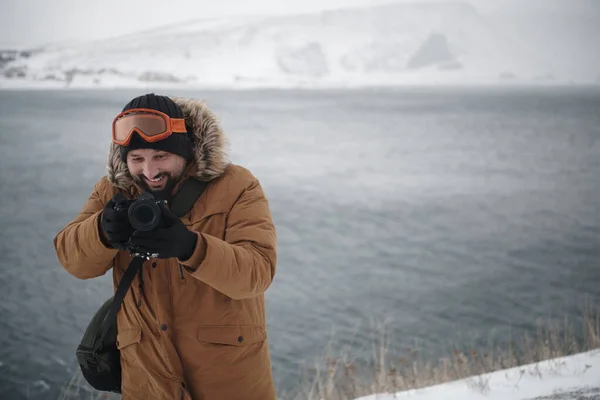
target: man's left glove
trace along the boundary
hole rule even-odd
[[[178,258],[182,260],[186,260],[190,258],[194,251],[197,243],[197,234],[187,228],[174,213],[165,206],[161,204],[162,222],[160,226],[150,231],[134,231],[130,240],[133,249],[137,251],[152,254],[158,254],[156,258]]]

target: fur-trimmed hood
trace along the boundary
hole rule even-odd
[[[180,106],[183,112],[188,132],[193,132],[194,142],[194,158],[196,170],[196,178],[202,181],[210,181],[223,174],[230,163],[227,152],[228,148],[228,142],[217,118],[203,101],[193,99],[170,97],[174,102]],[[126,165],[121,158],[119,146],[111,142],[107,165],[109,183],[125,191],[129,191],[134,182]]]

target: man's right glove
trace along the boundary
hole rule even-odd
[[[100,225],[106,239],[107,245],[115,249],[123,250],[127,250],[129,246],[128,242],[134,230],[130,224],[128,218],[128,208],[129,204],[126,198],[121,193],[117,193],[105,206],[101,214]],[[119,206],[121,209],[115,209],[115,206]]]

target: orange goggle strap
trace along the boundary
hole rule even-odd
[[[131,136],[135,130],[142,135],[146,140],[150,139],[150,141],[157,141],[168,136],[172,133],[188,133],[185,124],[185,119],[181,118],[171,118],[166,114],[156,110],[150,109],[138,108],[125,111],[115,117],[112,127],[112,135],[113,142],[120,144],[126,144],[131,138]],[[165,131],[154,135],[147,135],[138,128],[134,127],[128,133],[123,140],[116,140],[116,124],[118,120],[134,113],[138,116],[143,114],[162,117],[165,122],[166,127]]]

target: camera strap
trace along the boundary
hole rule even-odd
[[[116,319],[118,311],[123,300],[137,273],[140,269],[145,259],[138,257],[134,257],[130,263],[124,275],[119,283],[111,305],[103,324],[101,338],[97,343],[98,346],[103,346],[111,326],[116,323]],[[172,200],[170,210],[179,217],[183,216],[192,209],[195,203],[207,186],[207,182],[202,182],[194,178],[190,178],[183,183],[180,189],[175,195]],[[96,348],[98,352],[102,348]]]
[[[190,211],[206,187],[208,182],[203,182],[193,178],[188,178],[183,184],[171,201],[170,208],[173,213],[179,217],[182,217]]]

